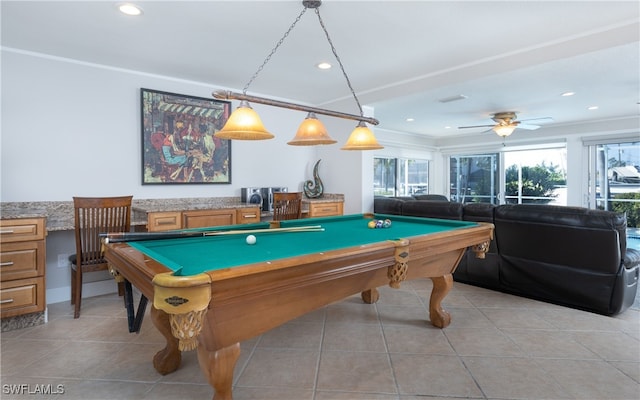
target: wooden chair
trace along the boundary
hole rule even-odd
[[[276,221],[296,219],[300,219],[302,211],[302,192],[275,192],[273,195],[273,220]]]
[[[85,197],[73,197],[74,207],[76,254],[72,254],[69,258],[71,265],[71,302],[74,306],[74,318],[78,318],[80,314],[82,291],[83,273],[99,271],[108,269],[108,265],[104,257],[100,235],[101,233],[120,232],[130,232],[131,210],[132,196],[116,197],[93,198]],[[124,284],[118,283],[118,293],[123,296],[124,290]]]

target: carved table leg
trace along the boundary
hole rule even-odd
[[[181,361],[181,353],[178,349],[178,340],[173,336],[170,325],[170,316],[163,311],[159,310],[152,306],[150,313],[153,323],[158,330],[165,338],[167,343],[165,348],[154,355],[153,363],[154,367],[160,374],[165,375],[174,371],[179,368]]]
[[[202,342],[197,348],[199,364],[209,383],[214,389],[214,400],[232,400],[232,391],[233,375],[235,366],[240,354],[240,344],[236,343],[230,346],[214,351],[209,351]]]
[[[372,304],[378,301],[379,299],[379,293],[377,289],[378,288],[372,288],[361,293],[361,296],[364,302],[368,304]]]
[[[451,323],[451,315],[441,307],[441,302],[448,293],[453,288],[453,278],[451,274],[448,274],[440,277],[432,277],[433,287],[430,299],[429,309],[430,315],[430,320],[433,325],[440,328],[445,328]]]

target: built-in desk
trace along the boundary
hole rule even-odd
[[[193,228],[251,223],[260,222],[261,217],[259,205],[241,203],[238,198],[184,198],[180,199],[165,199],[143,200],[137,201],[132,207],[133,212],[132,219],[139,221],[144,221],[144,224],[138,224],[137,227],[150,232]]]

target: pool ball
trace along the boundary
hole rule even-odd
[[[253,235],[248,235],[246,238],[246,243],[250,245],[252,245],[256,243],[256,237]]]
[[[368,222],[368,228],[372,229],[376,228],[376,220],[372,220]]]

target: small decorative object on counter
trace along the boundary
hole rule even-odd
[[[307,180],[304,184],[303,190],[307,198],[320,198],[323,194],[324,189],[323,184],[319,176],[318,172],[319,164],[321,160],[318,160],[315,165],[313,171],[313,180]]]

